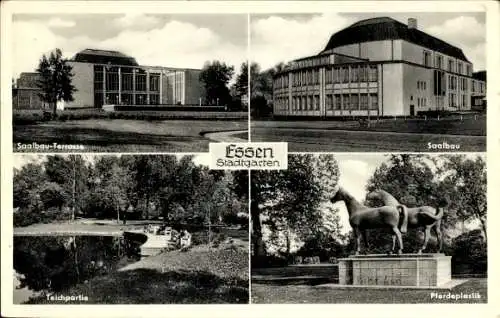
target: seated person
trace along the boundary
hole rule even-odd
[[[181,248],[186,248],[190,246],[191,244],[191,235],[187,230],[183,230],[181,233]]]

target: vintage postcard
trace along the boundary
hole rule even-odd
[[[1,2],[1,96],[2,316],[11,317],[288,317],[408,318],[413,317],[498,317],[498,259],[496,252],[500,180],[497,167],[500,160],[498,68],[500,68],[499,4],[494,1],[28,1],[14,0]]]

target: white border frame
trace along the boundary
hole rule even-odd
[[[499,231],[490,230],[499,223],[500,217],[497,211],[500,207],[498,192],[500,180],[497,170],[500,161],[499,144],[499,87],[498,83],[500,31],[498,2],[492,1],[326,1],[309,2],[305,1],[285,2],[281,1],[257,2],[215,1],[79,1],[3,1],[1,5],[1,95],[2,141],[1,156],[2,160],[1,175],[2,238],[1,242],[2,260],[2,273],[1,300],[2,316],[45,317],[64,317],[70,315],[74,317],[102,316],[125,317],[159,316],[194,317],[263,317],[305,317],[313,315],[319,317],[381,317],[385,318],[400,317],[435,317],[440,316],[471,317],[498,317],[500,313],[499,307],[494,302],[500,298],[497,287],[500,282],[498,272],[499,258],[494,254],[498,247]],[[397,305],[393,304],[379,305],[343,304],[307,305],[97,305],[12,305],[12,213],[12,167],[11,162],[14,158],[12,151],[11,67],[12,58],[10,48],[12,39],[11,28],[12,13],[124,13],[131,11],[149,13],[315,13],[328,11],[343,12],[450,12],[485,11],[487,30],[487,83],[488,117],[487,121],[488,205],[489,236],[488,281],[488,304],[466,305],[440,304]]]

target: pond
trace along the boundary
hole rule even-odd
[[[13,260],[14,270],[14,303],[18,304],[27,301],[30,297],[48,293],[57,293],[77,284],[82,283],[96,276],[105,275],[139,259],[138,246],[133,246],[126,244],[121,237],[103,236],[15,236],[14,241],[14,256]]]

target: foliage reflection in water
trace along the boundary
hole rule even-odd
[[[137,247],[124,244],[123,239],[119,237],[105,236],[47,236],[35,237],[14,237],[14,268],[19,280],[20,285],[14,287],[18,289],[27,288],[32,291],[34,296],[37,292],[52,293],[62,291],[74,285],[99,275],[106,275],[131,262],[138,260],[140,257],[137,253]]]

